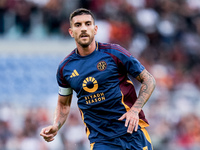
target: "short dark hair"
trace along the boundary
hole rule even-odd
[[[84,8],[81,8],[77,9],[70,14],[70,19],[69,17],[70,25],[73,18],[74,17],[80,15],[91,15],[92,19],[93,18],[95,24],[95,18],[93,14],[90,10]]]

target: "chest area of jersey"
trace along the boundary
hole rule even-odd
[[[78,92],[82,89],[87,92],[92,93],[93,93],[99,89],[101,86],[106,84],[110,82],[115,82],[116,77],[118,74],[118,69],[116,64],[112,58],[108,55],[100,56],[96,55],[96,57],[93,57],[86,59],[73,60],[69,62],[69,63],[66,67],[65,77],[66,79],[69,83],[72,88],[77,92]]]

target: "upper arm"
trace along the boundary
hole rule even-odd
[[[63,97],[64,96],[68,94],[69,96],[69,92],[71,95],[70,91],[72,92],[71,88],[70,90],[70,85],[67,80],[64,74],[65,70],[63,69],[66,67],[67,61],[65,64],[64,62],[60,64],[57,70],[56,79],[57,77],[57,82],[59,86],[59,94],[63,95],[61,94],[64,93]]]
[[[117,66],[121,72],[125,73],[129,73],[132,77],[136,78],[145,68],[137,59],[130,54],[127,50],[122,47],[118,45],[112,45],[111,50],[107,53],[109,54],[110,52],[110,54],[114,60],[116,62]],[[112,50],[113,49],[115,50]]]
[[[155,80],[153,76],[145,69],[135,78],[140,82],[142,83],[145,82],[151,83],[155,84]]]
[[[59,103],[66,106],[70,106],[71,104],[72,99],[72,95],[64,96],[58,95],[58,103]]]
[[[61,96],[62,96],[66,97],[64,99],[70,95],[72,95],[73,91],[71,87],[70,86],[70,85],[67,80],[63,74],[63,70],[65,65],[64,66],[60,65],[59,65],[56,76],[57,77],[57,81],[59,88],[59,92],[57,93]]]

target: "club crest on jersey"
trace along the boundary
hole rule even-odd
[[[104,71],[107,67],[107,63],[104,61],[100,61],[99,63],[98,61],[97,68],[99,71]]]
[[[82,87],[83,85],[83,89],[87,92],[91,93],[95,92],[98,88],[98,84],[97,80],[93,77],[87,77],[83,82]]]

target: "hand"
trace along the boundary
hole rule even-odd
[[[58,131],[58,127],[54,126],[49,126],[44,128],[43,128],[40,133],[41,137],[42,135],[43,137],[45,140],[45,141],[49,142],[53,141],[55,136],[56,136]]]
[[[118,120],[121,120],[126,119],[125,123],[125,127],[129,126],[128,127],[127,132],[131,134],[132,134],[133,130],[136,131],[137,131],[138,127],[139,119],[139,111],[134,110],[130,109],[130,110],[121,116]]]

